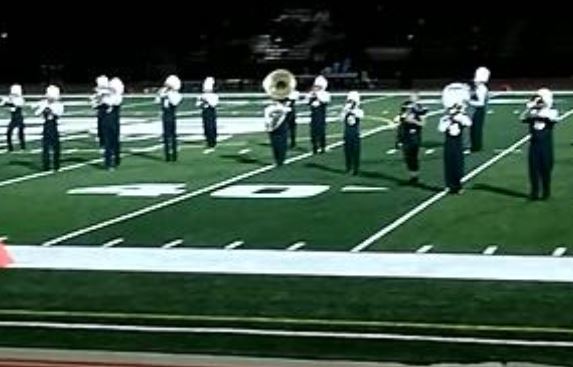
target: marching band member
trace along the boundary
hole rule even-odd
[[[445,88],[442,94],[442,101],[446,111],[446,115],[441,118],[438,126],[438,130],[445,134],[444,153],[445,182],[450,194],[459,194],[463,186],[461,182],[464,172],[463,133],[463,128],[471,126],[472,122],[465,112],[466,105],[470,97],[470,92],[466,85],[459,83],[452,83]]]
[[[397,138],[398,146],[402,149],[404,160],[410,175],[409,183],[414,184],[418,182],[419,178],[419,151],[422,141],[422,130],[425,123],[425,115],[429,111],[418,102],[419,98],[417,93],[412,93],[409,99],[402,104],[400,114],[393,120],[399,124],[397,130],[398,131]]]
[[[124,84],[118,77],[110,79],[109,86],[111,94],[105,98],[103,103],[107,105],[103,126],[104,146],[104,164],[106,169],[111,170],[119,166],[121,161],[120,144],[120,111],[123,98],[124,88]]]
[[[296,104],[300,98],[300,94],[297,90],[293,90],[288,96],[287,105],[290,109],[286,118],[289,133],[290,143],[290,147],[291,149],[296,147],[296,126],[297,128],[296,119]]]
[[[196,105],[202,109],[202,117],[204,133],[206,139],[207,147],[211,149],[215,147],[217,142],[217,113],[216,108],[219,102],[219,96],[214,93],[214,87],[215,81],[213,77],[208,77],[204,80],[203,87],[203,92],[198,99]]]
[[[270,138],[274,160],[277,166],[282,166],[286,158],[286,154],[288,147],[288,124],[286,121],[291,110],[288,100],[277,100],[265,108],[264,112],[265,122],[265,126]]]
[[[97,135],[98,141],[100,148],[104,147],[103,123],[108,106],[102,103],[104,96],[110,94],[109,83],[108,76],[102,75],[96,78],[96,82],[95,93],[91,96],[92,108],[96,109],[97,127]]]
[[[475,71],[474,82],[471,89],[471,97],[469,104],[473,107],[472,122],[470,129],[471,152],[477,152],[482,150],[483,144],[483,130],[487,111],[488,93],[488,89],[487,84],[490,78],[490,70],[485,67],[480,67]]]
[[[164,87],[160,90],[156,101],[161,104],[163,131],[163,138],[165,157],[166,161],[177,161],[177,146],[176,123],[176,110],[182,99],[182,96],[179,91],[181,88],[181,81],[176,75],[171,75],[165,80]]]
[[[526,109],[521,116],[521,121],[529,125],[530,141],[528,158],[529,176],[531,189],[530,196],[530,200],[538,200],[541,186],[541,199],[547,200],[550,196],[551,175],[554,161],[553,144],[553,128],[558,120],[558,111],[553,108],[553,94],[548,88],[543,88],[538,90],[535,96],[526,104]]]
[[[278,69],[267,75],[263,81],[262,86],[266,93],[273,99],[273,103],[265,108],[264,112],[265,128],[269,135],[274,159],[277,166],[281,166],[284,164],[288,147],[288,135],[289,129],[288,122],[289,116],[292,112],[292,105],[297,98],[292,98],[296,89],[296,79],[294,75],[287,70],[282,69]]]
[[[320,153],[324,153],[326,144],[326,120],[327,106],[330,102],[331,98],[330,93],[326,91],[328,84],[327,78],[321,76],[316,77],[311,91],[308,97],[308,103],[311,109],[311,115],[310,130],[313,154],[316,154],[320,148]]]
[[[51,85],[46,88],[46,99],[42,100],[38,105],[35,112],[37,116],[42,115],[44,119],[42,142],[42,148],[43,170],[46,171],[52,167],[55,172],[60,169],[60,139],[58,129],[58,119],[63,115],[64,109],[63,103],[59,102],[60,96],[60,90],[57,86]],[[52,153],[52,166],[50,163],[50,150]]]
[[[7,106],[10,111],[11,117],[6,134],[7,146],[9,152],[13,151],[14,149],[12,142],[12,134],[14,129],[18,128],[18,137],[21,149],[26,150],[24,130],[24,121],[22,111],[25,101],[24,99],[21,85],[15,84],[10,87],[10,93],[8,97],[4,98],[0,101],[0,106]]]
[[[341,115],[342,122],[344,123],[344,150],[346,166],[346,172],[352,172],[353,176],[358,174],[360,162],[360,121],[364,116],[364,112],[360,107],[360,94],[356,91],[352,91],[348,93],[346,103],[343,108]]]

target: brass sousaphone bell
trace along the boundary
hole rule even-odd
[[[275,100],[282,100],[288,98],[289,94],[296,89],[296,79],[294,75],[289,71],[284,69],[277,69],[266,76],[263,82],[263,88],[270,97]]]

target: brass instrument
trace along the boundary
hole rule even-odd
[[[277,69],[266,76],[262,83],[264,91],[274,100],[278,102],[274,105],[268,106],[265,112],[265,127],[268,133],[277,129],[286,119],[287,114],[290,112],[291,108],[279,102],[287,100],[289,96],[296,88],[296,78],[290,71],[283,69]]]
[[[289,71],[284,69],[277,69],[266,76],[262,84],[265,91],[272,99],[277,100],[283,100],[287,98],[291,92],[295,90],[296,86],[296,79],[294,75]]]

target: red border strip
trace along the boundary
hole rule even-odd
[[[177,365],[161,364],[137,363],[130,363],[120,362],[116,363],[112,362],[98,362],[76,361],[55,361],[31,359],[0,359],[0,367],[209,367],[204,365],[190,364],[181,364]],[[221,365],[221,367],[225,367],[225,365]]]

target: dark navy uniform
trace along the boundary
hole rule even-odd
[[[102,122],[102,129],[104,145],[104,164],[106,169],[110,169],[119,166],[121,162],[120,151],[120,105],[110,105],[107,109]]]
[[[202,118],[204,133],[208,149],[209,148],[214,148],[217,143],[217,114],[216,107],[218,104],[219,99],[217,95],[211,92],[206,92],[201,95],[197,103],[202,110]]]
[[[286,117],[286,121],[288,129],[290,141],[290,148],[296,147],[296,130],[297,126],[296,121],[296,103],[298,100],[300,95],[298,91],[294,91],[290,93],[290,94],[286,102],[286,104],[290,109]]]
[[[105,117],[107,106],[102,105],[102,101],[105,96],[110,94],[109,83],[107,76],[102,75],[96,78],[96,83],[95,94],[91,97],[92,103],[92,107],[96,110],[97,132],[97,138],[100,148],[104,148],[103,123]]]
[[[104,145],[104,164],[106,169],[111,169],[119,166],[121,162],[120,129],[121,123],[120,125],[121,106],[123,99],[124,86],[122,82],[119,78],[112,78],[109,83],[110,94],[106,96],[102,99],[102,104],[106,106],[105,113],[102,123],[102,130]]]
[[[24,99],[20,96],[10,96],[2,102],[2,105],[6,106],[10,109],[11,117],[7,130],[6,137],[7,143],[7,147],[10,152],[14,150],[12,139],[13,131],[18,128],[18,136],[20,147],[22,150],[26,149],[24,130],[25,126],[24,121],[22,110],[24,103]]]
[[[442,117],[438,127],[439,131],[445,133],[444,152],[444,169],[446,186],[451,194],[458,194],[462,188],[461,180],[464,174],[463,131],[465,127],[471,126],[471,121],[469,117],[462,112],[457,107],[453,107],[448,110],[448,114]]]
[[[265,118],[266,128],[269,134],[274,159],[277,166],[282,166],[286,158],[286,154],[288,147],[288,128],[287,120],[290,109],[288,106],[288,100],[276,102],[265,109]]]
[[[163,135],[164,151],[166,161],[177,161],[177,145],[176,122],[176,111],[181,99],[181,95],[177,92],[173,90],[170,90],[160,95],[159,100],[161,106],[162,114]]]
[[[324,91],[317,91],[310,94],[308,102],[310,106],[311,112],[310,130],[312,149],[314,155],[319,151],[323,154],[325,152],[326,142],[326,120],[327,106],[330,101],[330,96],[328,92]]]
[[[100,103],[95,107],[96,111],[97,129],[97,133],[98,143],[101,149],[105,146],[104,142],[104,126],[105,114],[106,116],[108,106],[106,106]]]
[[[58,128],[58,121],[64,110],[63,105],[59,102],[50,102],[44,101],[39,107],[36,113],[41,114],[44,119],[42,138],[42,156],[43,170],[47,171],[51,169],[55,171],[59,170],[60,166],[60,138]]]
[[[486,114],[487,113],[488,91],[484,83],[476,83],[472,85],[470,103],[473,108],[472,119],[472,125],[470,128],[470,150],[473,152],[477,152],[483,150],[483,132]]]
[[[409,100],[402,103],[400,115],[396,119],[399,124],[398,128],[397,137],[398,144],[402,150],[404,159],[411,176],[410,180],[412,183],[417,182],[419,169],[419,152],[422,141],[422,128],[427,109],[415,101]]]
[[[109,84],[110,94],[104,98],[102,104],[106,105],[106,113],[105,113],[102,125],[102,129],[104,144],[104,164],[106,169],[111,169],[119,166],[121,162],[120,129],[121,123],[120,125],[121,106],[123,99],[124,86],[121,80],[117,77],[110,80]]]
[[[548,107],[534,106],[524,112],[522,116],[522,122],[528,124],[531,139],[529,147],[528,160],[529,175],[531,190],[530,197],[533,201],[539,199],[541,190],[541,198],[546,199],[550,197],[551,191],[551,175],[554,163],[553,140],[553,128],[557,120],[557,111]]]
[[[342,114],[342,120],[344,124],[344,152],[345,156],[346,172],[350,172],[354,175],[357,175],[359,170],[360,164],[361,143],[360,136],[360,122],[364,115],[363,110],[358,107],[358,101],[353,100],[349,100],[343,109]]]

